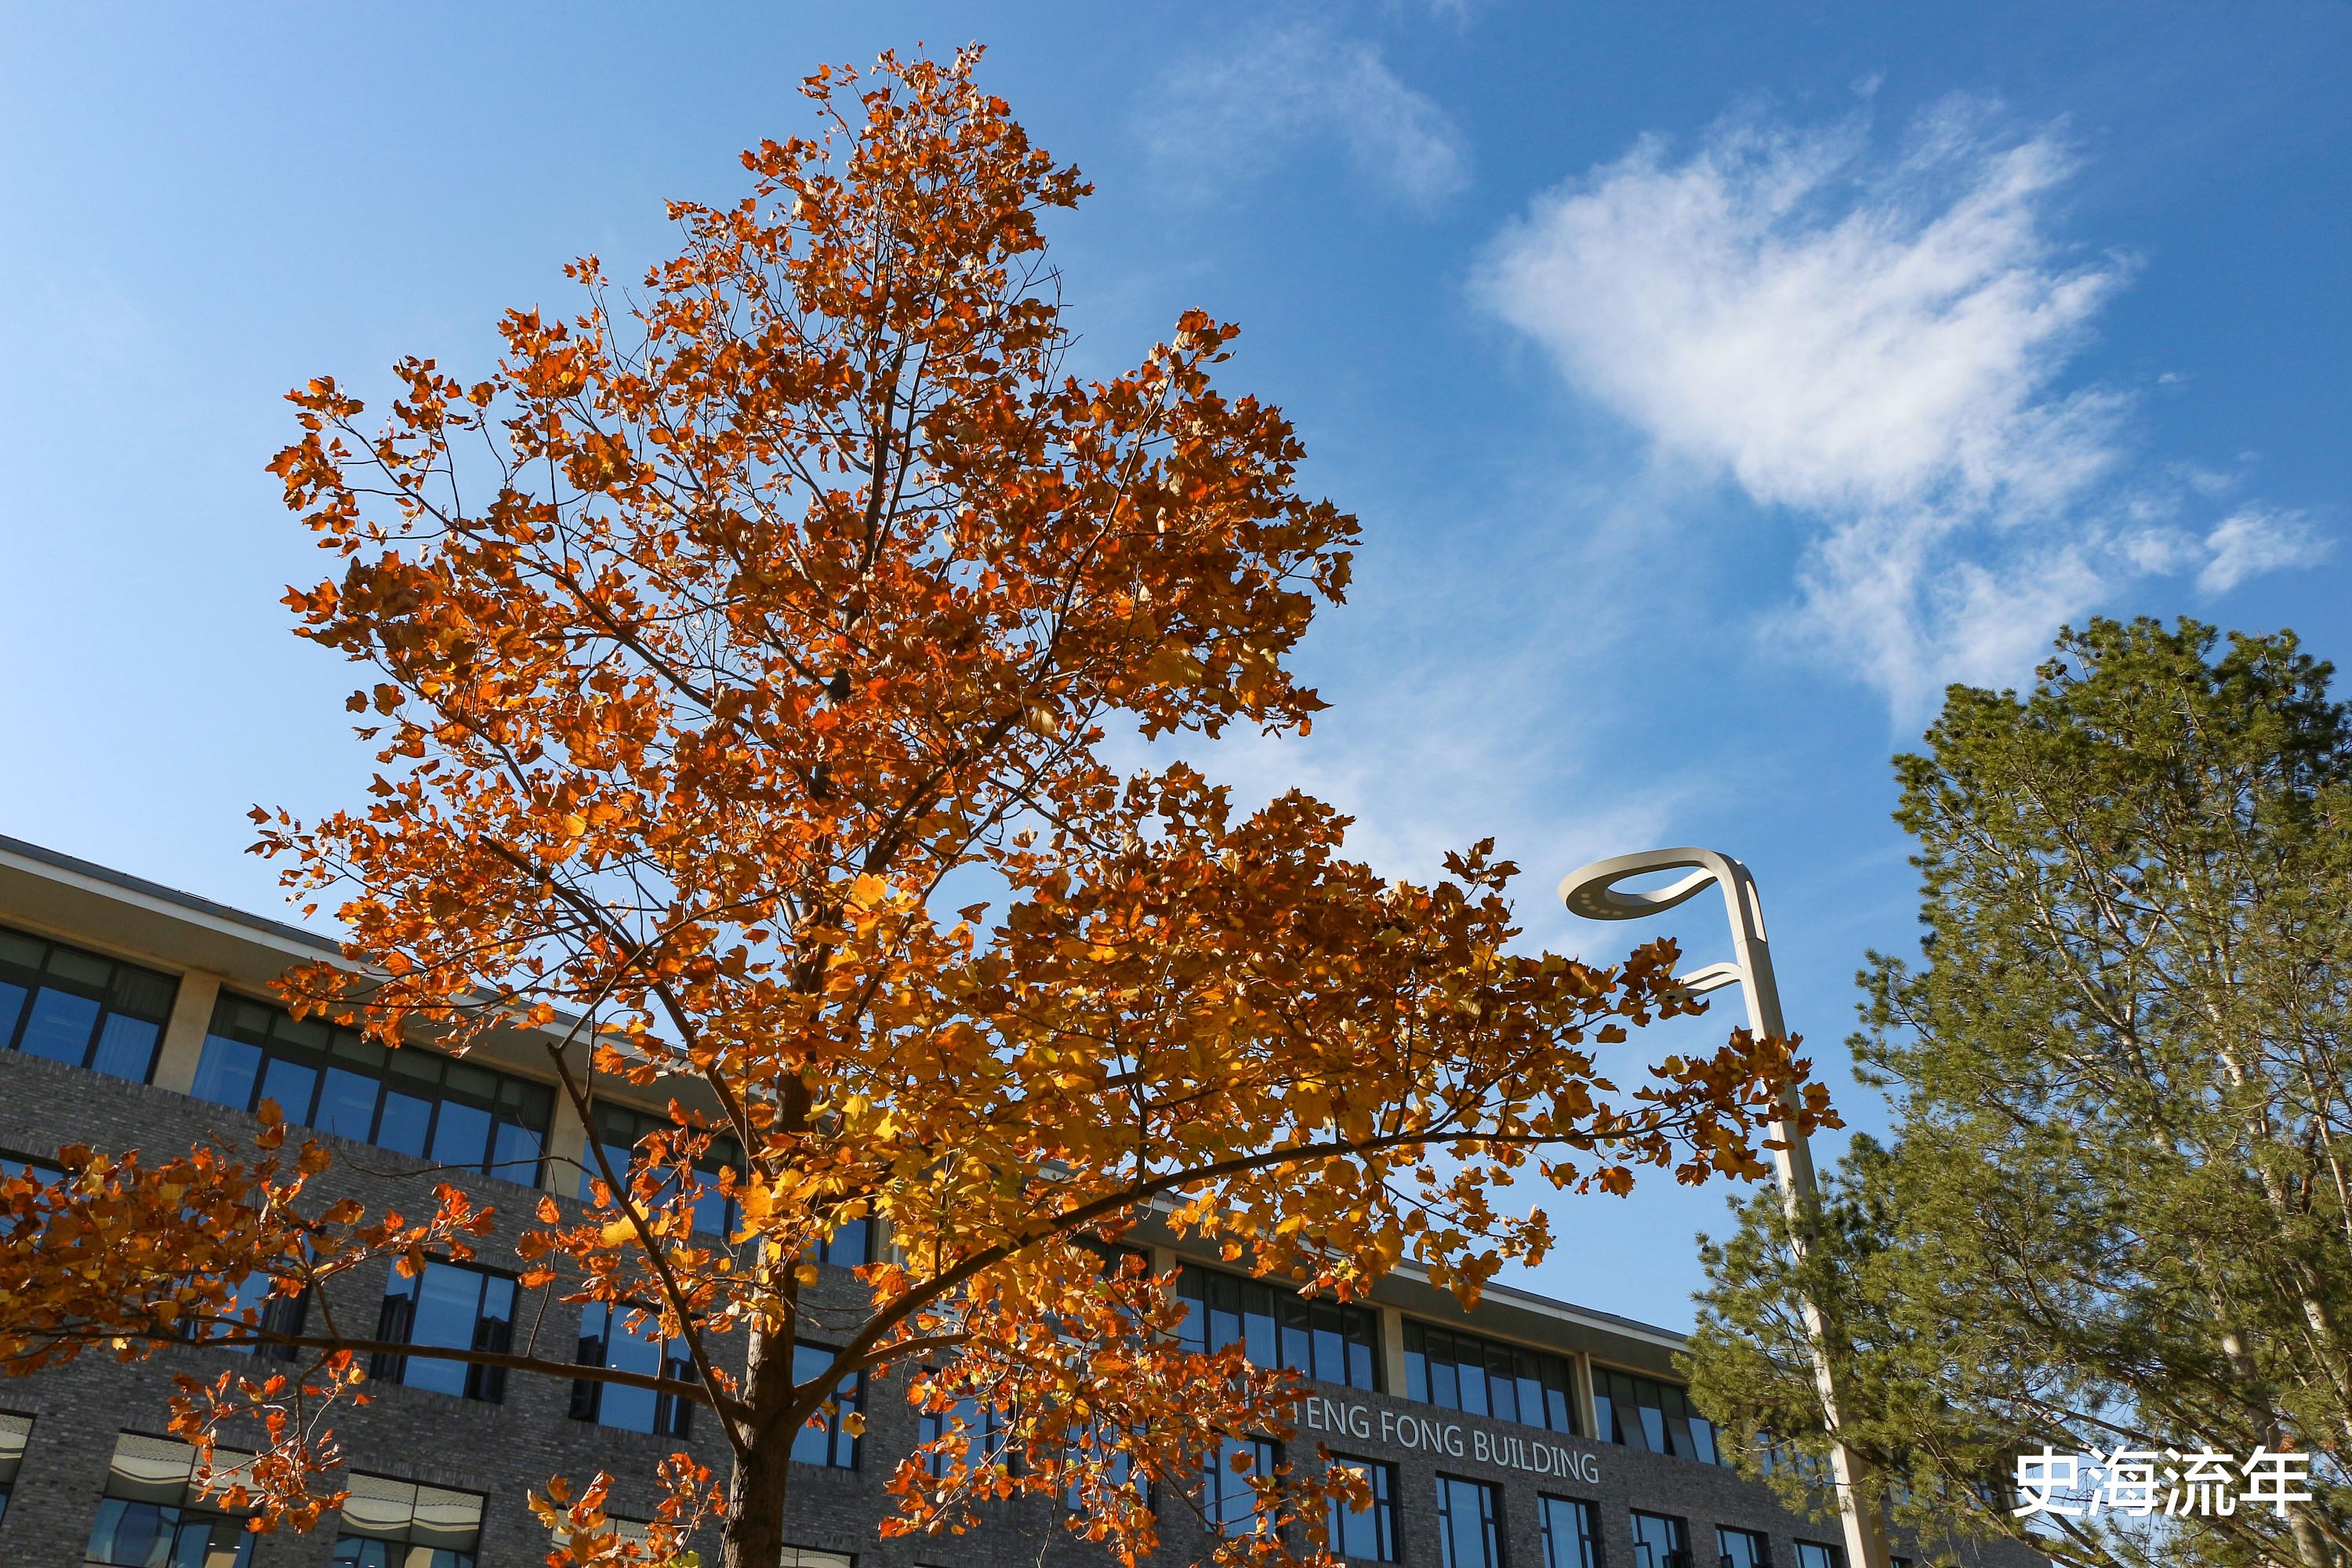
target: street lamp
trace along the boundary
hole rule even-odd
[[[1560,883],[1559,895],[1570,913],[1595,920],[1635,920],[1672,910],[1711,885],[1720,888],[1734,942],[1734,958],[1681,976],[1680,988],[1696,995],[1740,983],[1745,995],[1749,1029],[1759,1037],[1787,1037],[1758,889],[1745,865],[1713,850],[1685,847],[1623,855],[1593,862],[1570,874]],[[1864,1493],[1864,1468],[1840,1436],[1840,1391],[1826,1322],[1818,1304],[1808,1296],[1802,1303],[1818,1391],[1832,1444],[1832,1469],[1838,1494],[1849,1563],[1854,1568],[1889,1568],[1888,1550],[1877,1506]],[[1818,1190],[1809,1143],[1797,1123],[1793,1102],[1785,1099],[1771,1127],[1779,1181],[1799,1262],[1806,1261],[1817,1232]],[[1663,889],[1624,891],[1617,885],[1636,877],[1680,869],[1688,873]]]

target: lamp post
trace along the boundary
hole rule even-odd
[[[1743,987],[1750,1031],[1759,1037],[1787,1037],[1759,894],[1751,875],[1738,860],[1708,849],[1685,847],[1623,855],[1593,862],[1570,874],[1560,883],[1559,894],[1570,912],[1588,919],[1619,921],[1643,918],[1673,909],[1712,885],[1720,888],[1734,942],[1734,958],[1683,975],[1678,983],[1687,993],[1703,994],[1737,983]],[[1817,1388],[1832,1445],[1831,1456],[1850,1568],[1889,1568],[1888,1548],[1878,1508],[1862,1489],[1867,1478],[1862,1459],[1849,1449],[1840,1435],[1840,1393],[1827,1322],[1817,1303],[1808,1296],[1802,1303]],[[1817,1230],[1819,1199],[1811,1149],[1793,1115],[1793,1104],[1785,1100],[1772,1125],[1777,1173],[1799,1262],[1809,1257]],[[1688,874],[1663,888],[1624,892],[1616,885],[1635,877],[1678,869]]]

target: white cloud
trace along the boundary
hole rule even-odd
[[[1468,184],[1471,161],[1466,138],[1435,101],[1401,80],[1373,45],[1337,38],[1322,26],[1303,25],[1258,32],[1213,59],[1197,59],[1169,76],[1145,110],[1140,128],[1155,162],[1173,186],[1202,195],[1232,180],[1267,173],[1296,142],[1318,139],[1338,142],[1361,177],[1388,198],[1411,207],[1429,207]]]
[[[2316,563],[2327,552],[2327,547],[2301,515],[2251,508],[2234,513],[2212,529],[2203,541],[2210,556],[2199,575],[2199,586],[2210,593],[2225,593],[2249,577],[2270,571]]]
[[[1728,479],[1757,502],[1797,517],[1807,539],[1794,602],[1771,628],[1853,667],[1908,718],[1947,680],[2000,681],[2025,669],[2058,623],[2096,605],[2134,574],[2203,566],[2209,588],[2284,563],[2310,542],[2273,519],[2198,542],[2138,513],[2170,517],[2195,488],[2177,478],[2148,487],[2125,483],[2130,399],[2113,389],[2060,384],[2099,309],[2129,272],[2117,258],[2070,258],[2047,234],[2053,207],[2076,164],[2058,130],[2004,132],[1997,105],[1954,98],[1921,115],[1892,155],[1874,151],[1865,120],[1799,130],[1755,115],[1725,123],[1685,154],[1646,137],[1626,157],[1545,195],[1490,247],[1475,286],[1486,306],[1544,348],[1573,385],[1643,433],[1663,460]]]

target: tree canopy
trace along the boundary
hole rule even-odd
[[[271,466],[341,574],[288,596],[303,637],[372,670],[352,699],[381,765],[366,801],[313,821],[259,811],[260,847],[346,927],[350,961],[290,977],[295,1004],[459,1052],[496,1029],[538,1030],[575,1114],[623,1080],[670,1118],[623,1169],[591,1142],[593,1205],[541,1204],[523,1282],[624,1310],[683,1347],[692,1376],[655,1381],[711,1411],[733,1463],[723,1483],[677,1459],[649,1549],[615,1538],[595,1478],[550,1478],[554,1563],[661,1561],[708,1523],[728,1568],[772,1568],[782,1547],[792,1441],[848,1374],[897,1370],[925,1409],[985,1408],[898,1468],[897,1530],[963,1528],[977,1503],[1024,1490],[1078,1500],[1070,1528],[1131,1559],[1156,1540],[1147,1488],[1179,1507],[1227,1434],[1290,1429],[1292,1374],[1179,1342],[1171,1279],[1110,1248],[1148,1215],[1297,1289],[1350,1299],[1407,1260],[1463,1295],[1552,1242],[1546,1213],[1501,1201],[1513,1183],[1622,1193],[1643,1168],[1752,1178],[1775,1108],[1794,1094],[1808,1125],[1828,1113],[1787,1043],[1735,1034],[1714,1054],[1603,1067],[1630,1027],[1686,1009],[1663,942],[1606,968],[1520,949],[1506,893],[1515,868],[1474,846],[1433,886],[1391,881],[1343,855],[1344,816],[1296,792],[1247,810],[1191,767],[1113,765],[1171,731],[1305,731],[1321,703],[1288,667],[1314,611],[1343,597],[1356,521],[1297,489],[1302,447],[1279,410],[1220,388],[1236,329],[1194,310],[1124,374],[1076,376],[1045,222],[1087,192],[973,81],[978,51],[811,77],[816,130],[746,153],[751,190],[730,205],[672,204],[681,247],[627,292],[583,258],[577,314],[507,313],[496,367],[473,377],[406,358],[381,426],[332,378],[292,393],[300,432]],[[273,1152],[205,1150],[163,1161],[74,1149],[63,1182],[11,1184],[0,1358],[21,1371],[95,1344],[136,1356],[195,1318],[249,1341],[271,1336],[229,1291],[253,1268],[290,1294],[366,1261],[462,1252],[481,1222],[453,1186],[419,1219],[305,1198],[330,1156],[272,1128]],[[268,1520],[304,1523],[333,1498],[331,1405],[364,1394],[350,1345],[323,1335],[302,1372],[190,1392],[182,1428],[198,1438],[245,1415],[270,1422],[251,1481]],[[1260,1479],[1261,1524],[1217,1544],[1221,1562],[1317,1554],[1326,1491],[1362,1483],[1304,1465]],[[812,1249],[859,1220],[887,1231],[846,1314],[814,1303]],[[728,1237],[697,1235],[693,1204],[715,1182],[741,1217]],[[695,1173],[717,1138],[740,1147],[740,1168]],[[827,1364],[795,1373],[794,1346],[817,1340]]]
[[[1895,1512],[1926,1527],[2020,1531],[2005,1487],[2019,1454],[2284,1450],[2314,1454],[2315,1502],[2287,1510],[2242,1508],[2223,1518],[2036,1517],[2034,1542],[2069,1563],[2329,1564],[2352,1553],[2346,1461],[2352,1449],[2352,717],[2291,634],[2221,639],[2210,626],[2100,621],[2064,635],[2028,693],[1953,688],[1921,753],[1897,758],[1901,823],[1918,842],[1922,961],[1873,955],[1854,1049],[1867,1079],[1895,1094],[1895,1139],[1861,1141],[1827,1183],[1820,1252],[1797,1268],[1777,1205],[1746,1204],[1734,1236],[1706,1251],[1710,1281],[1692,1361],[1699,1400],[1737,1431],[1804,1450],[1820,1423],[1796,1304],[1801,1289],[1829,1304],[1845,1346],[1841,1433],[1888,1473]],[[1777,1473],[1801,1498],[1804,1466]]]

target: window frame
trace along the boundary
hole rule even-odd
[[[593,1423],[608,1429],[679,1439],[690,1438],[695,1401],[679,1394],[626,1387],[594,1379],[574,1379],[569,1413],[572,1419]],[[612,1338],[615,1333],[655,1348],[657,1375],[673,1381],[692,1382],[697,1374],[690,1356],[671,1350],[676,1342],[665,1336],[654,1341],[619,1327],[628,1314],[642,1310],[626,1303],[615,1305],[593,1301],[583,1307],[575,1364],[611,1370]],[[615,1391],[653,1400],[651,1424],[646,1427],[606,1418],[605,1399]],[[602,1334],[589,1332],[593,1314],[604,1313]],[[587,1349],[593,1342],[597,1348],[596,1359],[591,1361]]]
[[[265,1099],[275,1100],[288,1122],[450,1169],[536,1188],[542,1183],[554,1119],[554,1087],[497,1067],[448,1055],[423,1043],[389,1047],[365,1038],[358,1030],[316,1019],[295,1019],[282,1005],[224,989],[207,1024],[190,1097],[252,1114]],[[372,1085],[364,1133],[326,1124],[321,1117],[332,1082],[334,1072]],[[439,1147],[450,1107],[478,1112],[487,1120],[479,1159],[467,1164]],[[394,1094],[426,1106],[416,1149],[383,1141]],[[280,1065],[309,1077],[303,1104],[292,1105],[270,1089],[271,1068]],[[242,1104],[216,1091],[206,1080],[212,1073],[248,1079]],[[481,1074],[488,1087],[477,1092],[452,1084],[456,1074]],[[250,1068],[229,1066],[232,1050],[256,1053]],[[317,1044],[293,1037],[296,1030],[317,1032]]]
[[[178,1558],[180,1531],[196,1523],[204,1525],[207,1542],[205,1562],[213,1562],[215,1542],[234,1551],[234,1568],[245,1568],[250,1560],[253,1534],[245,1528],[246,1514],[227,1510],[214,1500],[225,1488],[205,1489],[197,1482],[198,1457],[195,1448],[179,1438],[131,1429],[119,1430],[97,1509],[93,1514],[80,1560],[85,1568],[127,1568],[121,1559],[99,1556],[101,1532],[119,1533],[121,1519],[131,1507],[154,1509],[171,1542],[172,1557]],[[163,1502],[157,1497],[134,1495],[133,1488],[160,1488],[169,1484],[163,1480],[135,1481],[123,1475],[125,1440],[163,1445],[187,1451],[187,1468],[175,1502]],[[211,1468],[216,1480],[242,1467],[222,1461],[240,1458],[249,1465],[254,1457],[240,1450],[215,1449]]]
[[[1744,1539],[1752,1544],[1753,1554],[1748,1564],[1735,1565],[1735,1568],[1773,1568],[1769,1538],[1765,1532],[1719,1524],[1715,1526],[1717,1538],[1718,1558],[1728,1562],[1731,1555],[1726,1548],[1727,1539],[1736,1537]]]
[[[352,1470],[349,1480],[376,1482],[407,1489],[409,1504],[408,1522],[397,1536],[362,1525],[356,1531],[352,1526],[348,1503],[338,1512],[336,1532],[331,1548],[338,1553],[346,1543],[376,1542],[412,1550],[419,1546],[462,1559],[457,1568],[473,1568],[479,1557],[481,1531],[488,1496],[465,1489],[441,1486],[378,1472]],[[415,1537],[424,1503],[427,1493],[445,1498],[470,1498],[475,1504],[471,1543],[463,1547],[443,1545],[431,1540],[420,1542]]]
[[[720,1190],[719,1173],[731,1169],[740,1178],[748,1167],[738,1140],[727,1131],[682,1123],[662,1112],[615,1100],[600,1099],[591,1101],[577,1191],[578,1201],[594,1206],[594,1186],[604,1179],[593,1152],[599,1146],[619,1169],[623,1182],[632,1182],[642,1159],[641,1144],[656,1132],[709,1133],[711,1141],[693,1163],[696,1183],[694,1234],[728,1247],[740,1224],[740,1202]],[[606,1119],[626,1119],[635,1129],[625,1142],[607,1137]],[[664,1187],[665,1194],[675,1194],[677,1179],[674,1169]],[[705,1225],[707,1217],[718,1219],[717,1228]]]
[[[1271,1281],[1187,1260],[1181,1265],[1175,1293],[1188,1307],[1178,1338],[1186,1348],[1206,1354],[1234,1343],[1242,1344],[1253,1363],[1264,1369],[1286,1368],[1310,1379],[1371,1393],[1386,1393],[1380,1310],[1367,1302],[1338,1300],[1326,1295],[1309,1298]],[[1327,1376],[1315,1365],[1327,1335],[1336,1342],[1339,1377]],[[1238,1336],[1210,1343],[1214,1321],[1221,1312],[1236,1320]],[[1294,1344],[1303,1342],[1305,1360],[1293,1359]],[[1263,1330],[1253,1330],[1253,1319],[1263,1321]]]
[[[1402,1561],[1402,1536],[1398,1500],[1402,1479],[1397,1463],[1332,1451],[1327,1462],[1327,1468],[1344,1466],[1364,1471],[1372,1488],[1374,1500],[1370,1509],[1360,1510],[1346,1510],[1337,1498],[1330,1499],[1327,1515],[1328,1548],[1332,1554],[1352,1563],[1396,1563]],[[1345,1521],[1368,1518],[1371,1519],[1377,1555],[1366,1555],[1341,1550],[1342,1526]]]
[[[389,1270],[378,1321],[377,1340],[412,1345],[427,1352],[434,1349],[502,1352],[509,1350],[520,1287],[516,1275],[470,1263],[435,1257],[415,1276],[404,1276],[396,1267]],[[406,1352],[377,1352],[371,1356],[370,1378],[478,1403],[502,1405],[506,1369],[480,1363]],[[411,1337],[429,1272],[435,1268],[460,1270],[478,1277],[472,1343],[465,1345],[420,1344]],[[458,1393],[410,1382],[411,1361],[442,1362],[463,1370],[463,1391]],[[502,1323],[485,1317],[483,1308],[495,1283],[507,1287],[507,1315]],[[403,1285],[407,1286],[405,1317],[395,1312]],[[494,1324],[499,1331],[485,1333],[486,1324]]]
[[[34,1051],[32,1057],[134,1082],[152,1083],[166,1028],[183,981],[182,975],[12,926],[0,924],[0,985],[23,990],[13,1016],[0,1021],[0,1050],[20,1051],[41,993],[49,989],[93,1004],[93,1010],[77,1060]],[[118,1018],[152,1026],[143,1070],[136,1077],[97,1065],[113,1021]],[[162,1006],[153,1017],[125,1005],[129,986],[143,982],[159,982],[163,988]],[[52,972],[52,962],[60,954],[105,965],[110,973],[103,982]],[[6,939],[37,944],[43,949],[37,964],[6,954]]]
[[[1643,1509],[1630,1509],[1629,1512],[1634,1552],[1633,1568],[1686,1568],[1690,1562],[1690,1529],[1688,1521],[1681,1516],[1667,1515]],[[1643,1561],[1649,1556],[1652,1544],[1642,1538],[1641,1521],[1655,1521],[1668,1527],[1669,1543],[1664,1548],[1664,1561]]]
[[[1221,1539],[1231,1540],[1273,1533],[1273,1522],[1263,1514],[1261,1494],[1249,1484],[1251,1478],[1262,1475],[1270,1479],[1276,1476],[1286,1458],[1282,1442],[1259,1433],[1224,1436],[1202,1471],[1201,1517],[1205,1530]],[[1229,1456],[1244,1445],[1252,1450],[1252,1465],[1246,1471],[1236,1471],[1230,1466]],[[1246,1520],[1228,1520],[1229,1503],[1246,1500]]]
[[[856,1473],[861,1468],[862,1436],[843,1431],[845,1416],[864,1409],[867,1378],[863,1370],[851,1374],[836,1386],[831,1397],[832,1410],[819,1409],[822,1423],[809,1422],[794,1434],[790,1461]],[[822,1373],[823,1366],[803,1372],[803,1352],[824,1357],[828,1366],[839,1349],[803,1340],[796,1340],[793,1348],[794,1362],[793,1380],[796,1384]],[[801,1452],[803,1445],[821,1440],[825,1452],[822,1458],[811,1458]],[[840,1461],[845,1442],[847,1447],[847,1463]],[[812,1436],[822,1432],[821,1439]]]
[[[1436,1504],[1433,1516],[1439,1539],[1439,1562],[1443,1568],[1506,1568],[1505,1506],[1501,1484],[1441,1470],[1434,1473]],[[1472,1488],[1477,1498],[1480,1512],[1479,1525],[1483,1542],[1483,1562],[1467,1564],[1457,1560],[1453,1504],[1456,1488]]]
[[[1600,1505],[1596,1501],[1552,1493],[1538,1492],[1538,1510],[1540,1543],[1546,1568],[1598,1568],[1602,1560]],[[1575,1510],[1577,1514],[1579,1560],[1571,1563],[1559,1555],[1553,1521],[1553,1504]]]
[[[1715,1423],[1697,1412],[1689,1400],[1687,1385],[1595,1362],[1591,1369],[1596,1441],[1720,1467],[1730,1466]],[[1631,1407],[1637,1414],[1632,1426],[1623,1417],[1626,1402],[1619,1397],[1611,1385],[1621,1383],[1630,1384],[1635,1394],[1644,1387],[1657,1390],[1661,1398],[1655,1407],[1632,1401]],[[1658,1414],[1658,1443],[1654,1443],[1638,1413],[1653,1409]],[[1676,1446],[1677,1431],[1688,1438],[1690,1452]],[[1629,1443],[1623,1434],[1639,1429],[1643,1441]]]
[[[1467,1415],[1518,1424],[1571,1437],[1584,1436],[1576,1364],[1573,1356],[1407,1316],[1403,1323],[1404,1397]],[[1475,1408],[1463,1399],[1460,1369],[1470,1364],[1457,1353],[1463,1349],[1475,1349],[1481,1373],[1481,1405]],[[1510,1375],[1503,1381],[1511,1391],[1512,1411],[1507,1415],[1493,1408],[1498,1355],[1506,1360]],[[1440,1363],[1432,1359],[1430,1342],[1433,1337],[1449,1342],[1457,1352]],[[1528,1419],[1526,1392],[1531,1384],[1538,1395],[1544,1419]],[[1441,1386],[1452,1387],[1452,1400],[1439,1397]],[[1452,1369],[1442,1384],[1436,1368],[1441,1365]],[[1567,1425],[1552,1425],[1556,1410]]]
[[[290,1297],[274,1291],[271,1275],[257,1270],[237,1282],[226,1312],[256,1311],[256,1320],[249,1331],[237,1323],[187,1321],[182,1324],[183,1339],[198,1347],[288,1363],[299,1362],[303,1352],[301,1346],[262,1342],[227,1343],[219,1342],[241,1332],[249,1331],[299,1336],[306,1320],[311,1292],[306,1288]],[[254,1300],[247,1298],[248,1289],[260,1292]]]

